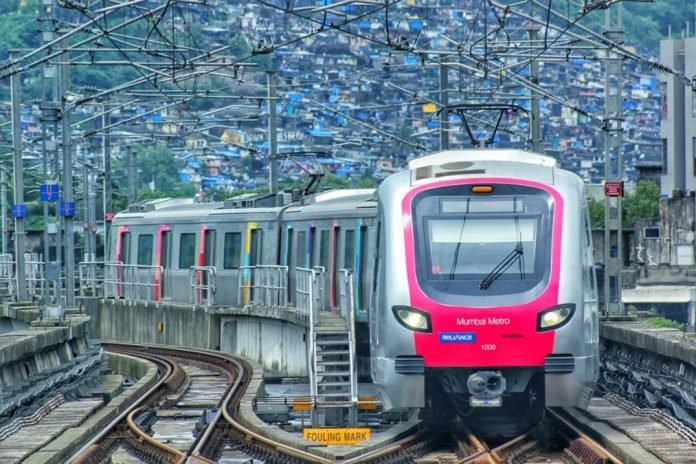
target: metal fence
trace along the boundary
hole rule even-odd
[[[104,276],[104,261],[83,261],[78,264],[78,286],[79,296],[103,296],[103,288],[102,284]]]
[[[325,276],[323,267],[315,267],[314,269],[300,268],[295,269],[296,274],[295,299],[295,304],[296,308],[300,313],[309,315],[311,310],[320,311],[325,307],[324,302],[324,292]]]
[[[158,301],[161,296],[161,287],[160,283],[163,271],[163,266],[153,266],[129,264],[124,264],[120,262],[108,262],[104,264],[104,296],[107,298],[124,298],[129,300],[144,301]]]
[[[288,270],[287,266],[263,265],[257,266],[248,266],[240,267],[239,271],[239,280],[238,305],[283,306],[287,306],[287,278]]]
[[[216,289],[215,285],[216,273],[216,268],[212,266],[194,266],[189,269],[189,283],[190,289],[189,302],[198,305],[204,305],[208,307],[215,304],[215,295]]]

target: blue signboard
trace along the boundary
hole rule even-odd
[[[54,202],[58,201],[60,188],[58,184],[40,184],[40,191],[41,201],[46,202]]]
[[[73,202],[60,202],[60,206],[59,210],[60,216],[65,217],[73,217],[75,213],[75,203]]]
[[[25,218],[27,213],[26,204],[14,204],[11,209],[11,213],[13,217],[18,218]]]

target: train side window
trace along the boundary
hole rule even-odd
[[[352,271],[354,270],[355,256],[355,230],[345,230],[344,249],[344,255],[343,268]]]
[[[121,249],[121,261],[125,264],[131,264],[130,251],[130,233],[127,232],[122,234]]]
[[[204,254],[204,266],[215,266],[215,254],[216,230],[204,230],[204,239],[205,243]]]
[[[355,273],[359,274],[360,286],[358,293],[360,299],[357,307],[362,311],[366,311],[368,307],[368,300],[370,287],[369,284],[368,268],[367,264],[369,255],[367,226],[360,226],[360,246],[358,266]]]
[[[262,265],[262,256],[263,230],[261,229],[251,229],[250,260],[250,266]]]
[[[381,237],[381,217],[377,224],[376,235],[375,250],[374,259],[372,288],[373,292],[377,292],[378,278],[380,253]]]
[[[226,233],[224,237],[224,250],[223,269],[238,269],[241,264],[241,254],[242,234],[239,232],[232,232],[230,233]]]
[[[320,239],[319,260],[318,265],[323,267],[327,272],[329,271],[330,249],[330,239],[329,230],[322,230],[320,233]]]
[[[310,268],[314,265],[314,256],[315,258],[314,244],[315,240],[314,240],[316,232],[316,227],[310,227],[309,232],[307,244],[308,256],[307,263],[307,267]]]
[[[308,266],[307,261],[307,252],[306,231],[298,231],[296,241],[296,268],[305,268]]]
[[[187,269],[195,265],[196,233],[184,233],[180,235],[179,260],[179,269]]]
[[[285,247],[286,253],[284,261],[284,265],[288,267],[288,269],[292,269],[294,267],[293,252],[293,248],[294,228],[288,228],[287,230]]]
[[[161,254],[160,260],[160,264],[162,268],[166,269],[170,267],[171,252],[171,239],[172,235],[171,232],[166,231],[162,233],[162,244],[160,252]]]
[[[137,264],[140,265],[152,265],[153,249],[153,236],[151,233],[146,235],[138,235],[138,241]]]

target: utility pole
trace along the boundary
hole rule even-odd
[[[269,152],[269,187],[270,193],[276,193],[278,190],[278,160],[274,158],[277,153],[277,101],[276,97],[277,83],[277,74],[273,71],[267,71],[268,91],[268,107],[269,111],[268,118]]]
[[[91,246],[92,241],[91,238],[90,213],[91,208],[90,201],[90,191],[88,167],[88,156],[87,158],[88,147],[85,147],[82,151],[82,173],[83,195],[83,221],[84,239],[85,253],[83,259],[84,261],[89,262],[94,261]]]
[[[2,249],[1,254],[6,254],[7,252],[8,235],[7,230],[7,215],[6,217],[7,209],[6,210],[7,202],[7,192],[6,185],[7,181],[5,164],[4,162],[0,164],[0,184],[1,182],[0,190],[1,190],[0,194],[2,206],[1,222],[2,232]]]
[[[131,205],[137,201],[137,188],[138,184],[137,173],[137,155],[134,147],[130,146],[126,146],[128,163],[128,175],[129,179],[128,184],[128,204]]]
[[[57,126],[60,115],[60,105],[58,101],[57,76],[57,66],[48,62],[44,62],[41,69],[41,116],[40,120],[42,136],[41,140],[43,184],[49,185],[49,159],[56,166],[53,170],[56,184],[59,177],[57,169],[59,157],[57,151]],[[43,201],[43,219],[44,223],[43,238],[43,258],[44,264],[43,297],[44,309],[51,304],[50,291],[50,282],[53,281],[57,292],[57,302],[58,308],[62,306],[60,294],[62,285],[59,262],[51,262],[49,239],[53,234],[49,233],[49,201]],[[42,0],[39,13],[39,23],[41,30],[42,43],[45,45],[55,40],[55,5],[53,0]],[[60,221],[56,210],[55,232],[56,242],[56,259],[61,245],[60,236]],[[49,139],[49,132],[52,134]]]
[[[541,153],[540,115],[540,104],[538,92],[532,86],[531,95],[531,139],[532,151],[536,153]],[[529,64],[530,70],[530,80],[535,87],[539,84],[539,64],[537,59],[533,59]],[[530,54],[534,53],[535,48],[538,38],[539,29],[531,25],[529,31],[530,49]]]
[[[623,265],[622,254],[622,198],[623,190],[621,182],[623,174],[622,166],[623,162],[621,150],[622,136],[622,60],[617,53],[609,49],[606,56],[605,73],[605,218],[604,245],[604,293],[606,314],[623,314],[624,310],[621,299],[622,280],[621,275]],[[605,11],[605,37],[615,42],[621,42],[623,6],[620,2]],[[615,7],[617,16],[613,22],[612,11]]]
[[[25,248],[25,230],[24,215],[26,211],[24,204],[22,150],[21,121],[20,80],[20,74],[12,74],[11,79],[12,127],[13,133],[12,139],[14,155],[13,164],[14,202],[17,213],[24,208],[24,214],[15,214],[15,233],[14,231],[15,245],[16,276],[17,282],[17,301],[24,301],[26,297]],[[13,60],[17,58],[18,53],[15,51],[10,51],[10,59]]]
[[[61,74],[60,80],[61,84],[62,106],[61,118],[62,124],[63,158],[63,210],[61,214],[64,218],[65,280],[66,306],[75,306],[75,274],[74,235],[73,218],[74,212],[72,147],[71,142],[70,113],[67,98],[70,87],[69,60],[69,52],[62,58],[63,62],[60,66]],[[61,43],[64,49],[68,49],[68,40],[66,39]]]
[[[103,139],[103,198],[104,234],[105,244],[108,243],[109,232],[111,223],[112,208],[111,173],[111,121],[108,97],[104,97],[102,122],[104,130]]]
[[[448,92],[448,68],[441,62],[439,66],[439,74],[440,96],[441,108],[439,118],[440,151],[443,151],[449,149],[449,135],[447,131],[448,127],[448,119],[449,113],[445,108],[449,105]]]

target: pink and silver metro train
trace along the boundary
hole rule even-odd
[[[323,268],[324,308],[337,309],[341,271],[345,269],[354,275],[354,310],[358,336],[357,358],[371,365],[359,372],[370,373],[387,411],[412,411],[422,408],[465,415],[513,412],[536,421],[546,406],[585,406],[590,399],[598,371],[598,325],[596,281],[593,270],[591,236],[583,182],[574,174],[557,168],[554,159],[518,150],[464,150],[437,153],[411,161],[407,170],[391,175],[377,189],[322,192],[300,198],[287,193],[254,195],[219,203],[194,204],[189,200],[158,200],[134,206],[114,219],[109,259],[143,272],[158,269],[148,290],[155,301],[190,302],[190,270],[197,265],[216,271],[215,305],[228,307],[249,303],[250,267],[270,265],[286,270],[288,306],[297,304],[293,287],[307,268]]]
[[[546,406],[588,406],[599,370],[597,286],[594,273],[590,226],[584,182],[575,174],[559,169],[552,158],[517,150],[467,150],[442,152],[411,161],[408,170],[390,176],[377,188],[379,237],[376,290],[369,315],[372,380],[383,389],[387,408],[431,407],[442,412],[453,411],[461,415],[504,412],[538,421]]]

